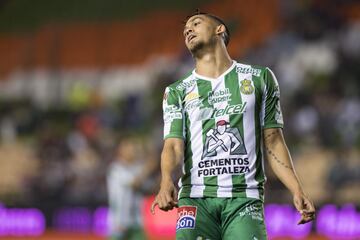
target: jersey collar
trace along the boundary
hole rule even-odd
[[[236,61],[234,60],[232,60],[232,65],[224,72],[217,78],[213,78],[204,76],[197,73],[196,74],[195,68],[192,72],[192,73],[196,78],[205,80],[209,80],[209,81],[221,79],[227,74],[231,71],[232,71],[236,64]]]

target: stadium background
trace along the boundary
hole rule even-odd
[[[221,16],[229,25],[232,35],[229,50],[233,58],[241,62],[270,66],[277,75],[282,92],[281,99],[285,122],[285,134],[295,165],[306,190],[316,204],[318,211],[316,222],[298,228],[294,223],[299,217],[291,206],[291,196],[269,170],[266,197],[267,228],[272,239],[360,239],[360,80],[360,2],[353,0],[275,0],[173,1],[157,0],[149,1],[89,0],[85,1],[37,0],[33,1],[13,0],[1,0],[0,8],[0,239],[104,239],[106,235],[107,198],[106,173],[113,158],[119,135],[132,133],[143,147],[143,161],[158,163],[162,142],[162,115],[161,104],[164,87],[190,70],[193,62],[183,43],[182,20],[197,8]],[[142,205],[146,232],[150,239],[173,239],[174,213],[149,215],[148,205],[157,186],[159,172],[155,172],[144,182],[148,196]]]

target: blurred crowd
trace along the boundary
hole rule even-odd
[[[124,94],[121,98],[113,100],[105,99],[96,89],[88,93],[85,100],[76,94],[66,103],[44,107],[26,99],[8,101],[4,98],[0,103],[0,176],[0,201],[11,206],[35,206],[50,212],[59,206],[95,206],[107,204],[108,200],[106,180],[113,163],[116,159],[123,139],[130,138],[136,140],[136,157],[144,167],[141,171],[140,177],[129,183],[134,190],[145,194],[152,194],[157,191],[159,175],[159,162],[162,143],[162,115],[161,102],[165,86],[176,80],[187,71],[191,70],[193,62],[190,55],[185,51],[177,60],[173,60],[155,74],[149,74],[150,87],[138,92]],[[279,30],[260,45],[248,50],[245,55],[233,56],[240,62],[268,66],[276,73],[281,89],[281,101],[285,122],[284,132],[297,170],[307,191],[317,204],[331,202],[335,203],[360,202],[360,80],[360,22],[348,21],[334,13],[336,6],[332,4],[312,4],[295,7],[293,1],[281,1],[281,17],[284,23]],[[288,202],[291,197],[280,182],[274,177],[269,168],[266,201],[271,202]]]
[[[360,86],[359,80],[360,74],[358,66],[360,62],[360,22],[347,20],[339,13],[340,1],[330,1],[325,4],[321,1],[316,1],[311,4],[304,4],[299,8],[296,4],[283,1],[282,11],[284,22],[283,29],[273,36],[257,49],[250,49],[244,60],[272,67],[277,75],[282,92],[282,106],[285,113],[285,134],[299,174],[316,203],[333,202],[337,203],[352,202],[359,202],[360,188]]]

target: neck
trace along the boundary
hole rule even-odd
[[[194,56],[196,64],[195,72],[199,74],[211,78],[217,78],[228,69],[232,64],[232,60],[229,55],[224,44],[219,44],[219,45],[208,49],[204,49],[200,50]]]

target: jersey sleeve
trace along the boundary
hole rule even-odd
[[[278,83],[276,78],[273,72],[267,67],[264,77],[264,81],[265,85],[263,99],[263,105],[262,107],[263,115],[262,128],[283,128],[283,120],[281,108],[280,103],[280,91]]]
[[[165,90],[163,101],[163,108],[164,130],[164,139],[169,138],[184,138],[184,113],[181,98],[179,92],[171,88],[167,87]]]

